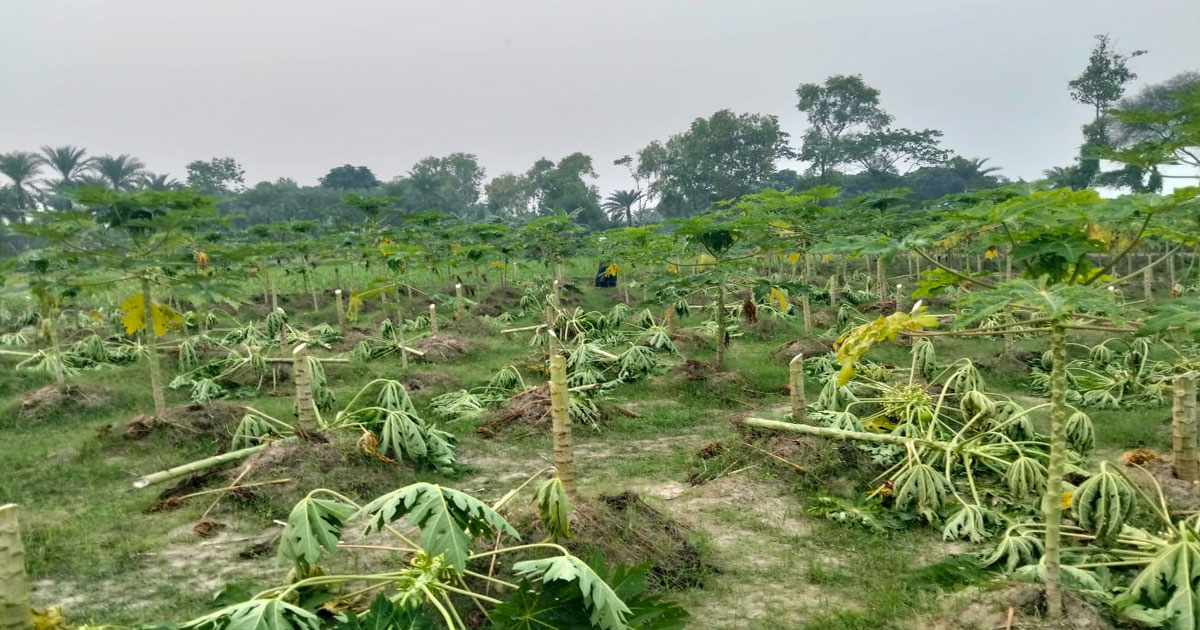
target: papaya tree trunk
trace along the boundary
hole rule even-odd
[[[157,348],[157,339],[153,325],[152,290],[149,275],[144,275],[141,280],[143,297],[144,337],[147,348],[150,377],[150,382],[156,417],[162,417],[165,412],[165,398]]]
[[[316,430],[318,424],[317,413],[313,397],[309,360],[306,343],[300,343],[293,351],[293,379],[296,390],[296,401],[298,424],[302,429],[311,431]]]
[[[464,312],[464,294],[463,285],[460,283],[456,283],[455,287],[456,297],[456,301],[454,315],[454,319],[462,319]]]
[[[549,385],[551,408],[553,449],[554,463],[558,477],[562,482],[569,497],[574,501],[578,496],[573,456],[571,424],[566,376],[566,361],[559,353],[550,357],[550,380]]]
[[[335,291],[335,298],[338,324],[339,332],[344,336],[346,332],[346,319],[345,306],[343,300],[343,294],[340,289]]]
[[[876,280],[879,298],[881,300],[885,300],[888,298],[889,290],[887,279],[887,262],[884,256],[877,257],[876,268],[877,276]]]
[[[314,314],[319,310],[319,304],[317,294],[315,278],[313,278],[310,270],[306,269],[304,276],[307,287],[311,297],[313,310]]]
[[[21,541],[17,507],[14,503],[0,506],[0,630],[34,630],[34,621],[32,615],[28,579],[25,571],[23,546]]]
[[[717,370],[724,370],[726,347],[726,321],[725,298],[725,289],[723,279],[720,279],[717,285],[717,305],[716,322],[717,326],[716,343],[716,351],[715,366]]]
[[[1142,284],[1144,300],[1151,303],[1153,299],[1153,282],[1154,278],[1153,273],[1153,267],[1147,264],[1142,273]]]
[[[674,338],[677,328],[674,306],[668,306],[665,311],[665,317],[667,330],[670,336]]]
[[[429,306],[429,319],[431,331],[431,335],[438,335],[438,323],[436,309],[436,305],[431,303]]]
[[[1047,617],[1055,621],[1062,617],[1063,603],[1061,587],[1060,542],[1063,505],[1062,490],[1067,448],[1066,426],[1071,412],[1066,400],[1066,346],[1064,320],[1056,319],[1050,325],[1050,346],[1052,361],[1050,381],[1051,427],[1049,460],[1047,470],[1047,483],[1042,502],[1042,509],[1046,519],[1046,527],[1044,555]]]
[[[804,373],[803,367],[804,355],[800,352],[789,362],[789,395],[793,422],[802,423],[806,422],[806,403]]]
[[[1175,376],[1173,390],[1173,408],[1172,427],[1173,449],[1173,467],[1176,478],[1193,483],[1200,480],[1200,461],[1197,456],[1197,395],[1196,372],[1191,372]]]
[[[278,294],[273,277],[269,271],[265,271],[265,280],[270,296],[271,310],[273,311],[278,309]]]
[[[808,294],[803,294],[800,299],[802,312],[802,318],[803,328],[805,336],[810,336],[812,333],[812,323],[810,301]]]
[[[832,309],[836,310],[840,302],[839,279],[839,273],[836,269],[830,274],[829,285],[829,295],[830,305]]]
[[[59,387],[65,386],[65,376],[62,362],[63,358],[57,332],[55,318],[49,314],[43,314],[43,322],[53,358],[52,365],[55,382]]]

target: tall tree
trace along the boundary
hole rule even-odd
[[[940,164],[949,157],[949,151],[940,147],[942,132],[934,129],[928,129],[917,131],[905,128],[889,128],[856,135],[847,139],[846,157],[866,171],[885,174],[900,174],[903,166],[903,173],[907,173],[918,167]]]
[[[512,173],[504,173],[489,181],[485,187],[487,209],[492,215],[508,218],[523,218],[530,213],[531,194],[528,183],[523,176]]]
[[[961,156],[956,156],[947,162],[946,166],[949,170],[961,183],[963,193],[968,192],[974,188],[989,187],[989,179],[993,173],[1000,171],[1002,167],[992,166],[985,166],[989,158],[965,158]]]
[[[602,206],[608,213],[610,218],[615,222],[624,220],[629,227],[633,227],[634,206],[642,199],[643,193],[639,190],[632,189],[628,190],[617,190],[609,194]]]
[[[604,227],[605,218],[600,206],[600,198],[598,188],[587,180],[594,180],[597,176],[590,156],[577,152],[563,158],[556,163],[546,158],[539,159],[525,175],[535,207],[539,215],[548,215],[563,212],[570,214],[577,223],[595,228]]]
[[[1136,95],[1120,101],[1105,119],[1109,129],[1109,148],[1101,155],[1125,163],[1125,168],[1104,175],[1118,181],[1107,183],[1139,189],[1157,190],[1163,177],[1193,179],[1200,177],[1200,73],[1189,72],[1181,74],[1161,83],[1148,86]],[[1160,173],[1160,165],[1186,166],[1193,170],[1189,173]]]
[[[111,188],[115,190],[126,190],[134,188],[138,182],[145,169],[145,164],[139,159],[128,154],[122,154],[118,156],[107,155],[96,157],[93,162],[93,169],[107,184]]]
[[[664,143],[655,141],[638,152],[637,174],[651,180],[649,189],[660,198],[659,212],[667,216],[689,215],[709,209],[714,203],[761,191],[774,174],[778,160],[792,155],[787,143],[788,135],[782,131],[775,116],[755,114],[737,114],[729,110],[720,110],[708,118],[696,118],[687,131],[672,136]]]
[[[860,75],[834,75],[827,78],[823,84],[811,83],[801,84],[796,90],[798,110],[806,115],[810,125],[803,137],[800,158],[811,163],[811,170],[824,181],[828,173],[849,160],[849,151],[845,138],[849,134],[882,131],[893,119],[880,106],[878,90],[866,84]]]
[[[354,166],[346,164],[332,169],[326,175],[320,178],[319,182],[322,187],[342,190],[359,189],[367,189],[379,186],[380,182],[369,168],[365,166]]]
[[[219,158],[215,157],[207,161],[196,160],[186,165],[186,181],[188,187],[210,195],[226,194],[244,189],[244,170],[238,162],[232,157]]]
[[[68,186],[76,183],[77,179],[91,169],[92,159],[86,156],[86,149],[70,145],[63,145],[58,147],[46,146],[41,147],[42,157],[44,163],[54,170],[60,178],[54,183],[60,186]]]
[[[1094,120],[1099,120],[1108,107],[1123,96],[1126,84],[1135,79],[1137,75],[1128,68],[1128,60],[1146,54],[1147,50],[1136,50],[1128,54],[1120,53],[1113,48],[1113,42],[1108,34],[1095,35],[1096,43],[1090,56],[1088,64],[1080,75],[1068,82],[1071,98],[1077,102],[1094,107]]]
[[[178,190],[184,187],[182,183],[168,174],[158,174],[146,172],[139,177],[139,186],[145,189],[161,191],[172,190]]]
[[[14,197],[17,208],[21,210],[27,210],[33,207],[36,193],[35,181],[39,174],[44,163],[43,159],[36,153],[21,151],[14,151],[0,155],[0,172],[12,181]]]

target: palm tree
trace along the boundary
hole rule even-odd
[[[44,162],[39,154],[23,151],[15,151],[0,155],[0,173],[8,177],[13,183],[15,198],[17,207],[21,209],[27,209],[33,206],[33,199],[38,190],[33,185],[40,172]]]
[[[59,176],[59,181],[53,183],[61,185],[69,185],[74,183],[78,177],[84,174],[91,168],[92,158],[87,158],[85,149],[71,145],[65,145],[56,147],[46,146],[41,147],[44,163],[52,168]]]
[[[141,187],[146,189],[163,191],[166,190],[177,190],[183,187],[180,181],[167,174],[156,174],[149,172],[145,172],[139,178],[138,182]]]
[[[956,156],[947,163],[947,168],[963,182],[963,193],[969,192],[973,187],[987,183],[987,178],[993,173],[1000,171],[1001,167],[983,167],[989,158],[964,158],[960,156]]]
[[[116,190],[125,190],[133,188],[144,171],[145,165],[141,160],[127,154],[116,156],[100,156],[94,159],[93,168],[106,182],[108,186]]]
[[[632,190],[617,190],[611,193],[606,199],[602,206],[612,220],[618,221],[624,218],[628,226],[633,227],[633,219],[632,217],[634,205],[644,197],[642,191],[630,189]]]

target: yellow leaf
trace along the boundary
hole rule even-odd
[[[831,254],[826,254],[822,255],[821,260],[823,262],[829,262],[832,258]]]
[[[679,266],[675,263],[669,263],[667,273],[670,275],[678,275],[679,271]]]
[[[788,299],[786,293],[779,289],[771,286],[770,293],[771,297],[778,303],[782,311],[787,311],[789,307]]]
[[[182,325],[182,319],[179,314],[168,306],[159,304],[152,304],[152,323],[155,336],[160,337],[166,334],[167,330],[174,325]]]
[[[144,303],[142,294],[139,293],[128,298],[121,303],[120,308],[125,312],[121,319],[124,326],[127,334],[134,334],[144,328]]]
[[[1062,509],[1066,510],[1070,508],[1072,504],[1073,500],[1073,492],[1068,491],[1062,493],[1061,501]]]
[[[787,258],[788,262],[792,265],[796,265],[799,260],[800,256],[799,252],[794,252],[789,254]]]
[[[998,251],[995,246],[991,246],[986,250],[985,254],[985,258],[990,260],[995,259],[998,255]]]
[[[615,264],[610,264],[605,270],[604,275],[611,277],[615,277],[619,270],[619,265]]]
[[[346,310],[346,316],[347,320],[353,322],[357,321],[359,314],[359,312],[364,303],[364,299],[361,291],[353,290],[350,294]]]
[[[197,265],[202,268],[206,267],[210,262],[210,257],[206,252],[200,251],[195,252],[195,261]]]
[[[493,267],[502,271],[507,271],[507,265],[500,261],[492,261],[490,263]]]

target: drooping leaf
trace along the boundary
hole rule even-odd
[[[407,515],[409,523],[421,529],[423,550],[431,556],[441,555],[460,572],[464,569],[470,552],[471,537],[476,536],[491,537],[497,529],[519,540],[519,534],[505,519],[481,501],[460,491],[424,482],[419,482],[382,495],[361,508],[354,517],[367,516],[371,518],[365,531],[379,530],[389,523]]]
[[[282,601],[271,599],[256,599],[232,605],[184,623],[180,625],[181,630],[318,630],[321,622],[319,617],[308,611]]]
[[[286,564],[292,562],[310,566],[315,565],[319,560],[323,550],[331,552],[335,550],[340,538],[343,525],[354,511],[352,507],[340,502],[308,496],[295,505],[289,516],[283,533],[278,551],[278,555],[282,563]]]
[[[418,605],[396,605],[383,594],[379,593],[376,597],[367,611],[359,614],[348,612],[345,620],[336,626],[336,630],[432,630],[434,626],[430,618],[426,616]]]
[[[624,630],[629,627],[626,620],[633,613],[607,583],[589,566],[582,560],[570,554],[546,559],[518,562],[512,567],[518,576],[546,584],[557,581],[574,582],[577,586],[590,613],[589,617],[592,624],[602,630]]]
[[[572,535],[569,522],[569,514],[573,509],[561,479],[554,477],[543,482],[537,487],[534,500],[538,508],[539,515],[543,524],[549,532],[552,539],[556,540],[565,539],[570,539]]]

